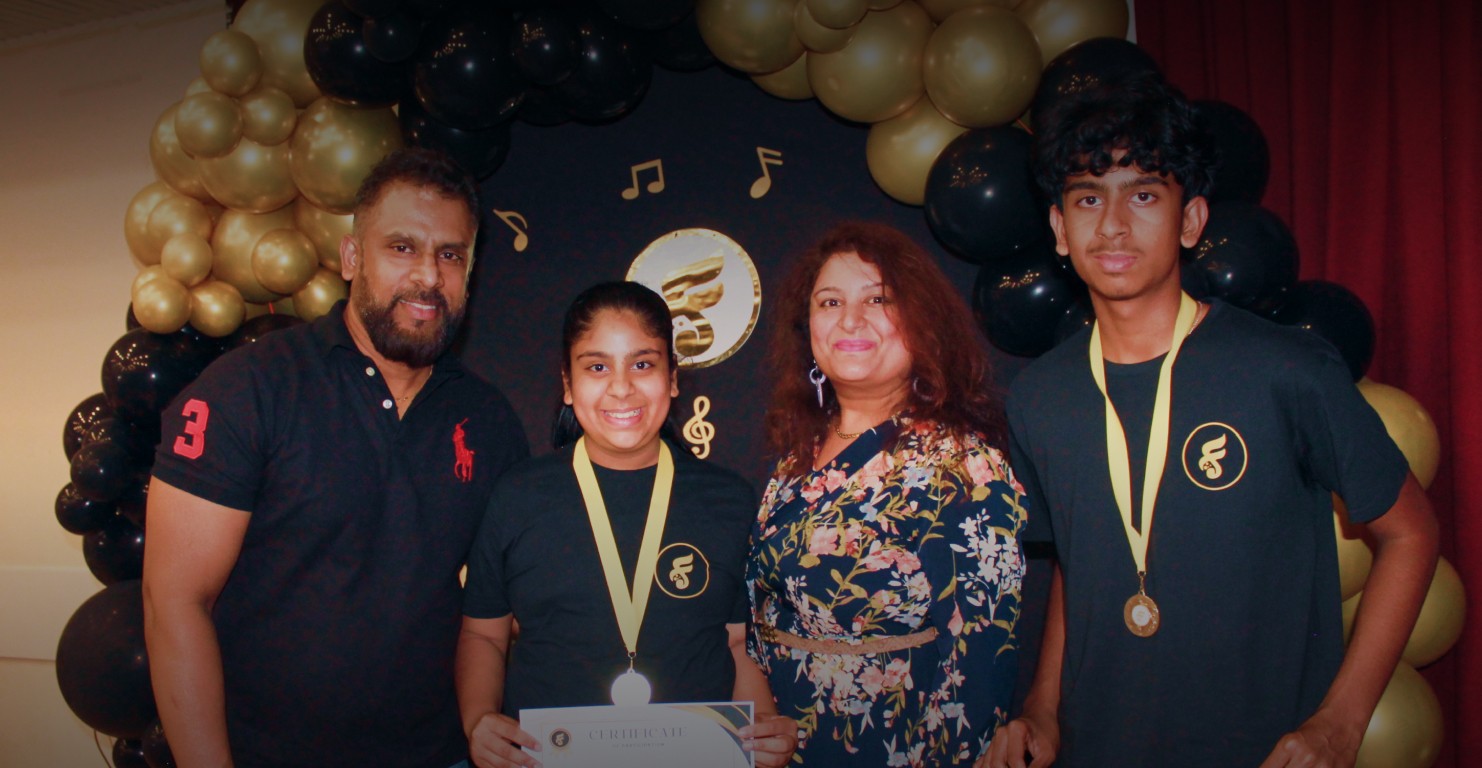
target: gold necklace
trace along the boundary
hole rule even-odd
[[[863,432],[846,433],[842,432],[837,426],[833,426],[833,431],[837,437],[843,440],[852,440],[858,437]]]

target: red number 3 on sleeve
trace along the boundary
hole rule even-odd
[[[173,449],[176,454],[192,460],[199,458],[204,453],[205,433],[209,416],[209,405],[198,399],[189,399],[182,408],[182,415],[187,419],[183,435],[177,436],[173,444]]]

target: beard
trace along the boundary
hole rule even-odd
[[[379,304],[366,292],[352,297],[354,306],[374,347],[384,358],[416,368],[428,367],[448,349],[462,320],[464,308],[461,306],[455,311],[450,308],[444,296],[436,291],[418,292],[411,289],[394,294],[388,303]],[[395,306],[402,300],[435,306],[440,310],[438,319],[420,322],[411,328],[401,327],[394,316]]]

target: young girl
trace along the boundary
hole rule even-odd
[[[681,446],[670,446],[661,436],[677,386],[669,310],[661,297],[637,282],[610,282],[584,290],[568,309],[563,326],[563,410],[555,432],[556,452],[520,464],[500,478],[470,558],[456,673],[459,701],[473,761],[478,766],[540,765],[522,746],[540,751],[538,741],[517,726],[520,709],[642,702],[647,687],[653,702],[753,701],[757,723],[742,730],[761,766],[781,766],[789,760],[797,737],[794,721],[778,715],[765,677],[746,654],[744,629],[749,613],[744,578],[749,529],[756,507],[753,489],[740,476],[694,458]],[[519,621],[518,651],[511,654],[512,627]]]

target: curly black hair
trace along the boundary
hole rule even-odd
[[[1087,172],[1100,176],[1115,166],[1135,166],[1147,172],[1170,175],[1183,187],[1184,201],[1209,194],[1217,155],[1214,143],[1197,112],[1181,92],[1156,72],[1139,72],[1116,79],[1099,82],[1058,99],[1040,122],[1044,127],[1035,137],[1033,162],[1036,181],[1047,200],[1059,206],[1067,178]],[[1112,156],[1119,150],[1126,152],[1119,159]]]

